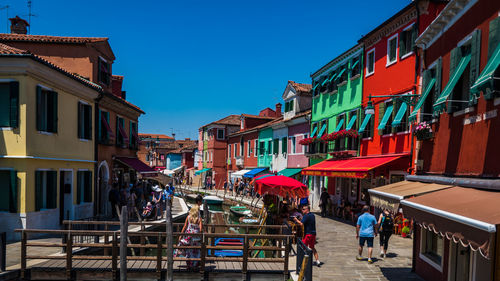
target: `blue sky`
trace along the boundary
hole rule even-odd
[[[139,132],[170,134],[174,132],[178,138],[197,138],[198,127],[229,115],[242,113],[256,114],[265,107],[273,107],[280,100],[288,79],[310,84],[310,74],[344,51],[356,44],[357,40],[408,4],[410,0],[311,1],[237,0],[217,1],[186,0],[172,1],[104,1],[32,0],[32,21],[31,34],[71,36],[109,37],[111,46],[117,58],[113,65],[113,74],[125,75],[124,88],[127,92],[127,99],[142,108],[147,113],[140,118]],[[0,6],[9,5],[8,17],[19,15],[27,19],[28,9],[25,0],[5,0]],[[6,10],[0,10],[0,31],[7,32]]]

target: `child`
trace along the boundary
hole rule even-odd
[[[143,214],[141,215],[146,216],[151,212],[152,209],[152,205],[151,202],[148,202],[143,211]]]

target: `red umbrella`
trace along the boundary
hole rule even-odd
[[[292,178],[280,175],[278,176],[270,176],[258,178],[255,181],[255,186],[257,193],[262,195],[267,194],[277,195],[283,197],[296,197],[303,198],[309,196],[309,191],[307,186],[296,180]]]

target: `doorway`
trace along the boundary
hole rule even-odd
[[[451,263],[450,270],[450,276],[449,280],[458,281],[470,281],[471,252],[469,247],[463,247],[462,245],[455,243],[452,244],[450,263]]]
[[[96,197],[96,203],[97,201],[96,208],[97,206],[96,214],[106,217],[111,215],[111,210],[108,202],[109,184],[110,175],[109,177],[109,168],[106,161],[102,161],[99,166],[98,171],[98,177]]]
[[[72,194],[73,180],[73,170],[60,170],[59,193],[59,209],[60,211],[59,222],[61,225],[63,220],[68,220],[72,219],[73,198]]]

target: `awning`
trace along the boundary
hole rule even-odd
[[[334,73],[330,78],[328,81],[330,82],[334,80],[335,78],[336,80],[336,78],[338,74],[339,73]]]
[[[350,120],[346,128],[346,130],[350,130],[353,126],[356,120],[357,116],[358,115],[353,115]]]
[[[446,101],[449,95],[450,95],[461,76],[469,63],[471,59],[471,55],[469,54],[468,56],[462,57],[458,65],[453,74],[449,80],[448,83],[439,97],[436,101],[433,106],[435,112],[440,112],[444,110],[446,106]]]
[[[404,116],[405,116],[407,109],[408,108],[407,103],[403,102],[400,107],[395,117],[395,118],[391,124],[392,127],[396,127],[400,125]]]
[[[360,134],[363,133],[366,128],[366,127],[370,121],[370,119],[372,115],[373,114],[367,114],[364,119],[359,129],[359,132]]]
[[[341,119],[337,125],[337,128],[336,126],[335,132],[337,132],[342,128],[344,121],[344,119]]]
[[[133,157],[134,158],[124,157],[116,157],[115,160],[116,160],[129,167],[129,168],[133,169],[142,174],[155,174],[158,172],[152,168],[141,161],[137,158]]]
[[[302,168],[287,168],[278,172],[277,175],[282,175],[287,177],[291,177],[301,172]]]
[[[316,133],[318,129],[318,126],[314,126],[313,130],[310,136],[311,138],[314,137],[314,136]]]
[[[168,169],[163,169],[165,170],[161,170],[161,173],[165,175],[170,176],[174,174],[174,173],[173,171]]]
[[[407,157],[409,154],[392,154],[388,155],[368,156],[339,160],[329,159],[303,169],[302,172],[303,175],[336,177],[357,178],[364,178],[368,177],[371,170],[386,165],[403,157]]]
[[[411,181],[402,181],[396,183],[382,186],[368,190],[370,194],[370,201],[371,205],[377,207],[382,208],[386,208],[394,212],[398,211],[400,203],[400,200],[414,196],[436,191],[439,190],[452,187],[451,185],[446,185],[431,183],[426,183]]]
[[[321,86],[325,86],[325,84],[329,83],[330,80],[328,78],[324,79],[324,80],[321,84]]]
[[[325,131],[326,131],[326,127],[327,125],[328,124],[324,123],[321,128],[318,134],[318,137],[322,137]]]
[[[471,88],[471,93],[478,93],[483,90],[483,95],[494,90],[494,74],[496,70],[500,64],[500,44],[498,44],[495,50],[491,55],[485,67],[481,73],[478,78],[474,83]]]
[[[418,112],[424,103],[426,99],[433,87],[436,82],[436,78],[432,78],[429,82],[426,89],[424,91],[421,95],[416,105],[411,113],[409,117],[409,122],[413,122],[416,121],[416,117]]]
[[[175,173],[176,173],[180,171],[184,168],[184,166],[180,166],[171,170]]]
[[[203,174],[201,173],[207,172],[211,170],[211,168],[204,168],[204,169],[196,171],[195,174],[196,175]]]
[[[393,105],[391,104],[386,107],[385,112],[381,121],[380,122],[379,126],[378,127],[377,126],[378,130],[383,130],[385,127],[392,113],[393,107]]]
[[[313,92],[320,84],[318,82],[312,89]]]
[[[246,175],[246,173],[251,171],[252,170],[247,170],[243,169],[245,170],[240,170],[233,173],[231,173],[231,178],[242,178],[245,173]]]
[[[335,79],[336,80],[341,77],[346,70],[346,68],[343,68],[337,75]]]
[[[359,63],[359,59],[357,59],[353,65],[352,64],[351,69],[354,69],[357,65]]]
[[[419,225],[456,243],[460,242],[465,247],[469,246],[474,251],[479,251],[484,257],[489,258],[490,249],[494,244],[494,239],[497,226],[500,224],[500,192],[479,190],[473,188],[454,187],[443,190],[401,201],[405,216],[414,218]]]
[[[243,175],[243,177],[249,178],[253,178],[254,177],[258,174],[267,170],[269,168],[255,168],[248,172]]]

